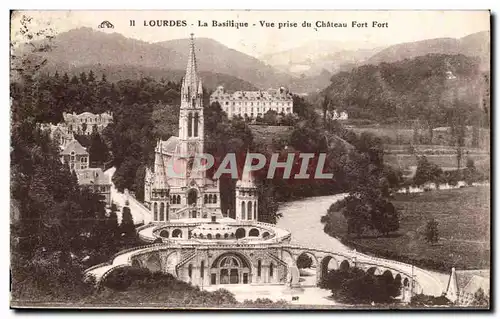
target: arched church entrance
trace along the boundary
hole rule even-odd
[[[224,284],[249,284],[251,280],[250,281],[251,268],[249,262],[242,256],[236,253],[227,253],[220,256],[213,262],[211,270],[211,285]]]

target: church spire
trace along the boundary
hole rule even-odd
[[[194,98],[197,98],[197,95],[201,86],[201,81],[198,77],[197,70],[197,65],[196,60],[194,39],[194,35],[195,34],[191,33],[190,46],[190,50],[188,58],[188,64],[187,62],[186,72],[183,83],[183,93],[189,102]]]

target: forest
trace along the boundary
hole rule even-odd
[[[467,126],[488,128],[490,120],[490,73],[480,70],[480,63],[479,59],[462,55],[430,54],[392,63],[381,63],[377,65],[365,65],[346,72],[340,72],[332,76],[330,85],[323,90],[317,98],[323,112],[334,109],[347,111],[350,118],[371,120],[375,123],[400,125],[409,128],[427,129],[432,136],[432,129],[443,126],[449,126],[453,129]]]

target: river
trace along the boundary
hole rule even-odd
[[[332,250],[340,252],[348,252],[353,250],[343,244],[337,239],[326,234],[323,230],[323,225],[321,222],[321,216],[325,215],[331,204],[345,197],[346,194],[333,195],[317,197],[313,197],[281,204],[279,210],[284,216],[278,220],[277,226],[289,230],[292,235],[291,243],[297,245],[327,250]],[[441,282],[442,286],[445,288],[449,278],[449,274],[445,274],[433,271],[426,270]]]

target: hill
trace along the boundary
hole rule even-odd
[[[289,77],[286,73],[281,73],[258,59],[233,49],[231,49],[212,39],[206,38],[196,38],[197,60],[199,70],[227,74],[247,81],[263,89],[270,87],[282,86],[289,81]],[[171,64],[183,66],[187,64],[187,56],[186,52],[189,45],[189,39],[180,39],[155,43],[166,49],[170,54],[169,59]]]
[[[366,65],[356,68],[349,72],[341,72],[332,76],[330,85],[322,92],[321,96],[326,96],[330,102],[330,108],[343,109],[348,111],[350,118],[363,118],[386,123],[397,121],[411,121],[419,119],[432,121],[433,125],[448,123],[449,112],[457,101],[466,104],[468,111],[473,112],[481,109],[479,101],[484,88],[481,83],[480,59],[461,55],[427,54],[428,55],[391,63],[382,63],[378,65]]]
[[[375,54],[364,62],[367,64],[378,64],[384,62],[389,63],[434,53],[437,54],[451,54],[449,55],[461,54],[469,56],[479,57],[483,69],[489,67],[490,59],[490,31],[484,31],[468,35],[460,39],[452,38],[439,38],[407,43],[397,44],[386,48]]]
[[[371,48],[368,43],[362,42],[328,41],[319,41],[310,41],[303,45],[286,50],[281,51],[264,55],[259,57],[265,62],[280,70],[296,75],[314,76],[325,70],[332,72],[340,71],[343,65],[351,64],[355,64],[364,60],[381,50],[381,48]]]
[[[142,78],[149,77],[159,81],[163,79],[167,81],[179,82],[185,74],[185,70],[180,69],[176,70],[160,68],[120,65],[105,65],[101,64],[72,67],[68,65],[57,64],[55,68],[59,73],[66,72],[69,76],[78,75],[82,72],[88,73],[91,69],[99,80],[104,73],[109,81],[114,82],[127,79],[132,80],[138,80]],[[223,85],[229,90],[254,90],[258,89],[253,84],[238,78],[225,74],[202,71],[199,72],[203,82],[204,88],[210,91],[214,90],[219,85]]]
[[[177,73],[186,68],[189,46],[189,39],[174,40],[155,43],[151,43],[129,38],[117,33],[110,34],[88,28],[78,28],[59,34],[52,40],[50,52],[37,52],[47,59],[46,70],[66,70],[97,67],[103,70],[120,70],[118,75],[113,74],[114,77],[123,76],[130,76],[134,78],[140,74],[150,75],[157,77],[159,70],[167,72]],[[280,86],[288,84],[289,76],[276,70],[257,59],[227,47],[211,39],[203,38],[197,38],[196,43],[197,59],[199,70],[208,74],[213,73],[208,77],[214,80],[223,79],[222,83],[232,83],[234,77],[250,83],[255,87],[264,88]],[[240,81],[244,86],[237,89],[250,88],[250,86]],[[225,74],[229,76],[225,78],[220,74]]]

